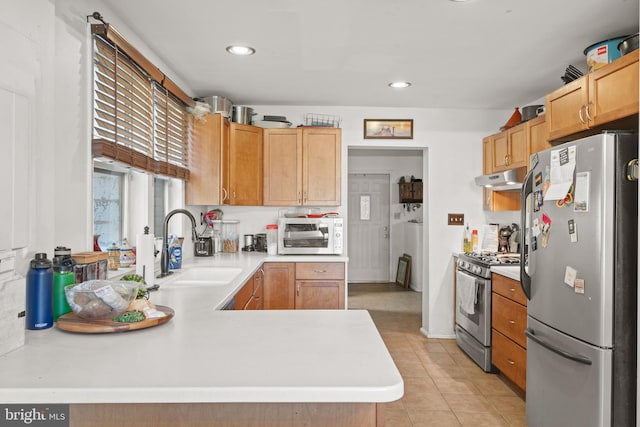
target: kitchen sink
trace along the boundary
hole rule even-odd
[[[241,268],[227,267],[197,267],[186,269],[182,272],[176,274],[176,277],[165,285],[163,287],[177,286],[182,287],[195,287],[220,286],[228,284],[238,276],[242,270]]]

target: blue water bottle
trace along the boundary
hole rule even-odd
[[[53,275],[52,262],[47,257],[46,253],[36,253],[34,258],[30,263],[30,268],[27,274],[26,289],[26,328],[33,330],[47,329],[53,326]]]

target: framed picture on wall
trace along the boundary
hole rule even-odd
[[[413,119],[364,119],[364,139],[413,139]]]

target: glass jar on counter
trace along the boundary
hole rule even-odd
[[[266,239],[267,237],[267,253],[270,255],[277,255],[278,249],[278,224],[268,224],[266,227],[267,234]]]
[[[239,235],[237,229],[237,225],[239,221],[235,220],[222,220],[222,252],[229,253],[238,252],[239,244]]]

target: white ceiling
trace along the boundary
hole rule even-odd
[[[230,98],[235,105],[306,105],[507,109],[538,99],[563,84],[560,79],[569,63],[586,72],[584,49],[594,43],[614,37],[639,32],[639,0],[472,0],[462,3],[445,0],[255,0],[216,1],[212,0],[104,0],[123,23],[133,29],[183,80],[193,96],[221,95]],[[239,43],[251,45],[258,51],[251,57],[234,57],[225,51],[226,46]],[[394,91],[386,85],[393,80],[409,80],[413,87]],[[106,22],[112,21],[105,11],[101,11]]]

